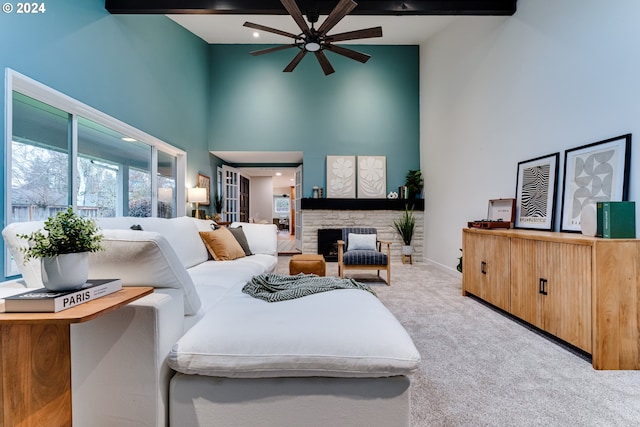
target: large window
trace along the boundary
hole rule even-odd
[[[7,70],[6,79],[6,163],[5,214],[8,222],[43,220],[55,213],[71,206],[83,216],[97,217],[131,216],[145,217],[156,216],[169,218],[184,214],[178,210],[178,200],[184,200],[186,156],[184,152],[151,136],[11,70]],[[19,273],[5,248],[5,277]]]

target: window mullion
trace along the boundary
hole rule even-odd
[[[78,159],[78,119],[76,114],[70,114],[70,130],[69,135],[70,141],[69,148],[69,174],[70,180],[69,203],[73,208],[74,211],[78,212],[78,199],[77,195],[79,187],[78,166],[77,167]]]

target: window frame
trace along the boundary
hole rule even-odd
[[[77,195],[75,191],[77,182],[78,132],[78,116],[93,121],[151,146],[151,178],[152,190],[151,195],[152,217],[157,216],[157,203],[158,199],[157,180],[158,167],[157,162],[159,151],[176,157],[176,187],[177,217],[181,214],[180,201],[186,200],[186,169],[187,153],[149,134],[47,86],[12,69],[5,68],[5,123],[4,148],[5,186],[4,191],[5,217],[3,227],[11,221],[11,187],[12,165],[13,113],[13,93],[17,92],[64,111],[71,115],[71,127],[70,132],[72,139],[71,151],[69,155],[72,169],[71,179],[69,185],[72,190],[71,199],[71,206],[77,210]],[[5,277],[16,276],[20,272],[10,271],[10,254],[4,244],[4,271]],[[182,204],[182,215],[186,214],[186,204]]]

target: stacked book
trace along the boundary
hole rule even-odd
[[[41,288],[5,298],[5,312],[58,312],[78,305],[116,292],[123,288],[121,279],[90,279],[81,289],[63,292],[59,291],[52,291],[45,288]]]
[[[596,236],[606,238],[636,238],[636,225],[635,202],[625,201],[622,202],[606,201],[604,202],[597,202],[596,206],[597,212],[597,223]]]

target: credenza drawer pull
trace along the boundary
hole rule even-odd
[[[487,273],[486,274],[486,269],[487,263],[483,261],[481,263],[481,273],[486,275]]]
[[[547,289],[547,279],[541,278],[539,280],[539,293],[543,295],[547,295],[548,294]]]

